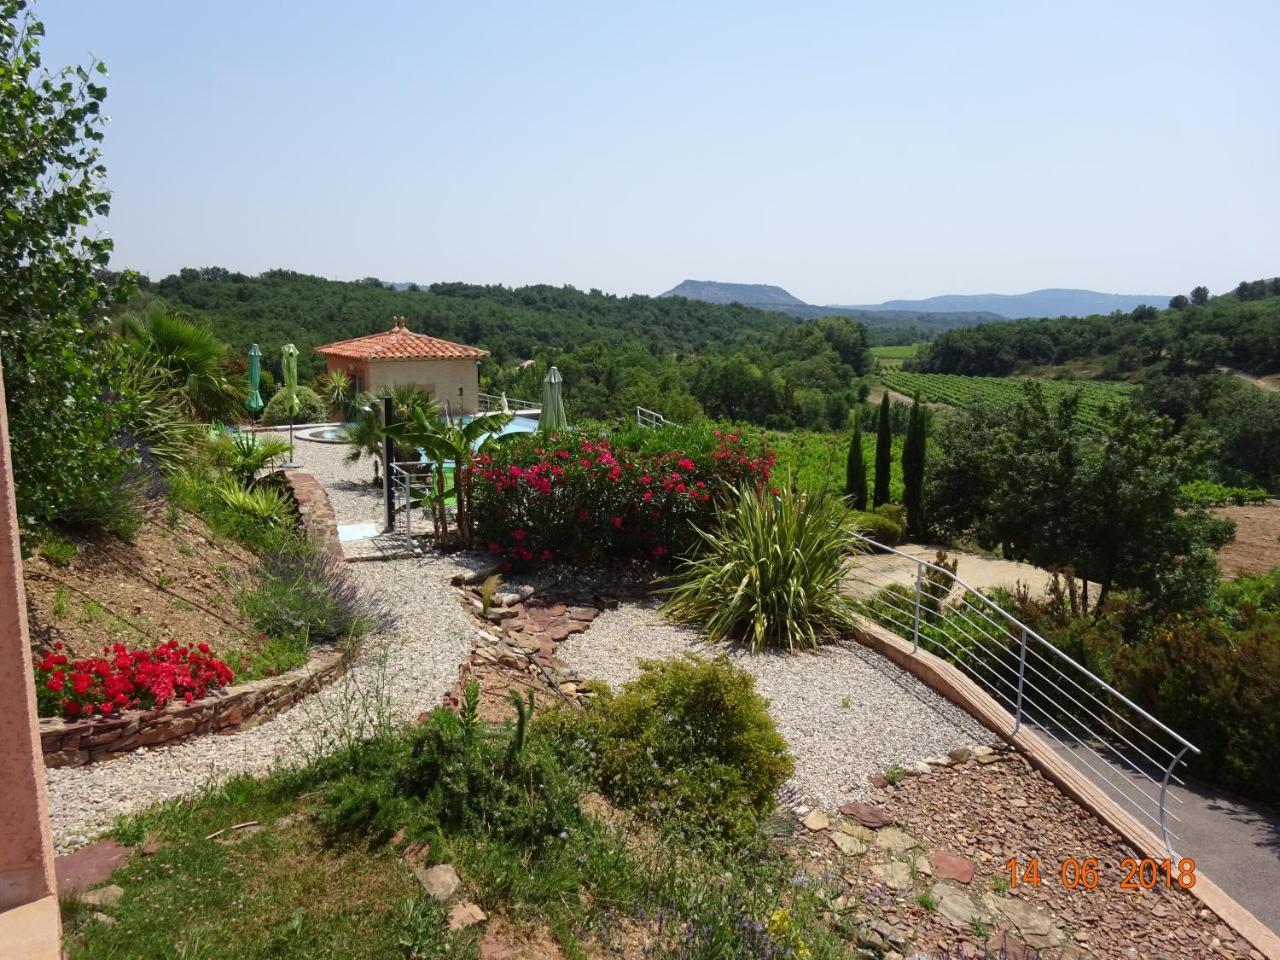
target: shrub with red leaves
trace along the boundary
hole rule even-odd
[[[677,431],[671,430],[614,437],[566,434],[547,437],[529,435],[490,446],[475,459],[472,478],[472,501],[477,542],[508,565],[528,565],[558,558],[593,559],[604,555],[669,560],[687,549],[694,538],[693,526],[709,524],[722,500],[741,482],[766,483],[777,456],[752,438],[732,431],[709,430]]]
[[[190,702],[232,682],[235,675],[228,665],[212,656],[208,644],[203,642],[188,647],[173,640],[151,649],[128,650],[122,643],[102,648],[102,656],[73,660],[64,654],[60,643],[55,643],[53,650],[36,658],[34,663],[39,712],[41,716],[61,715],[69,719],[95,716],[109,716],[124,709],[160,707],[175,699]]]

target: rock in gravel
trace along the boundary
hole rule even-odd
[[[868,844],[842,832],[833,832],[830,837],[833,844],[846,856],[860,856],[866,852]]]
[[[910,865],[902,861],[891,861],[886,863],[872,865],[871,872],[888,886],[898,890],[904,890],[910,887],[912,879]]]
[[[448,901],[456,891],[460,884],[460,878],[453,866],[448,864],[444,864],[425,869],[420,866],[414,867],[414,873],[426,893],[441,903]]]
[[[829,829],[830,821],[828,816],[823,810],[813,810],[802,821],[803,825],[808,829],[815,832]]]
[[[931,863],[936,875],[940,878],[968,884],[972,881],[974,873],[974,865],[964,857],[958,856],[945,851],[935,851],[930,856]]]
[[[876,846],[891,853],[899,854],[904,853],[917,845],[916,840],[908,834],[894,827],[886,827],[876,832],[874,842]]]
[[[873,832],[861,824],[848,821],[841,821],[839,827],[840,831],[852,837],[865,843],[869,843],[873,837]]]
[[[855,819],[865,827],[875,829],[891,825],[893,821],[889,814],[881,808],[860,802],[852,802],[840,805],[839,811],[842,815]]]
[[[82,902],[95,907],[111,907],[118,903],[123,897],[125,892],[123,888],[114,884],[113,884],[85,892],[80,898]]]
[[[970,928],[973,922],[981,919],[981,915],[973,901],[968,895],[956,888],[947,884],[936,883],[930,892],[937,906],[937,911],[954,926],[965,929]]]
[[[456,932],[485,922],[488,918],[484,911],[475,904],[468,901],[457,903],[450,911],[448,919],[448,926],[450,930]]]

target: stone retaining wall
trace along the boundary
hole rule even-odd
[[[344,562],[344,555],[338,539],[335,513],[323,485],[309,472],[295,468],[277,472],[283,477],[298,512],[301,527],[312,541],[337,561]]]
[[[346,668],[346,654],[331,647],[316,647],[304,666],[275,677],[236,684],[191,703],[177,702],[155,710],[130,710],[112,718],[68,720],[44,717],[39,723],[44,764],[49,767],[78,766],[113,758],[143,747],[166,745],[211,732],[233,732],[258,725],[331,681]],[[335,515],[324,487],[307,470],[279,470],[297,509],[301,528],[315,544],[338,562],[345,562],[338,538]]]
[[[237,684],[190,703],[178,701],[154,710],[130,710],[108,719],[68,720],[44,717],[38,722],[46,767],[79,766],[121,756],[138,748],[166,745],[211,732],[231,732],[255,727],[333,680],[346,667],[346,654],[334,648],[317,648],[304,666],[274,677]]]

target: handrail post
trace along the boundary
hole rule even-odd
[[[1025,675],[1028,641],[1028,632],[1025,623],[1021,629],[1021,638],[1015,711],[1013,731],[1013,736],[1019,732],[1022,718],[1025,681]]]
[[[1159,797],[1159,824],[1170,861],[1176,860],[1176,855],[1173,847],[1171,834],[1166,822],[1166,800],[1169,782],[1175,767],[1180,763],[1190,747],[1185,745],[1180,752],[1174,757],[1165,771],[1161,786]]]
[[[917,560],[916,568],[914,614],[913,639],[913,654],[918,653],[920,633],[921,601],[921,589],[923,564]]]

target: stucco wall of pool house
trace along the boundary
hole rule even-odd
[[[358,360],[329,355],[326,359],[328,370],[339,370],[358,380],[362,389],[373,391],[385,386],[411,384],[427,390],[440,402],[448,401],[453,413],[474,414],[478,409],[478,367],[475,359]],[[459,392],[461,388],[461,409],[459,409]]]

